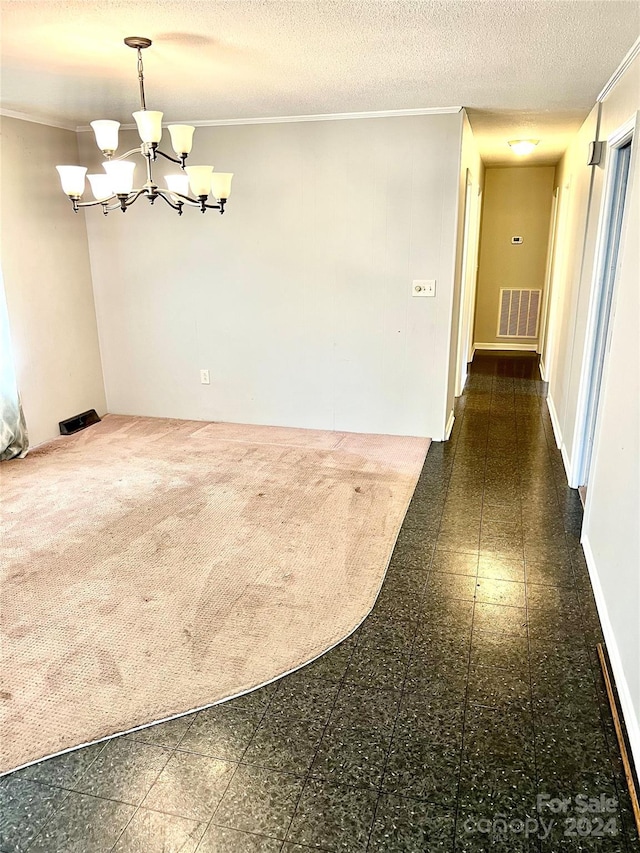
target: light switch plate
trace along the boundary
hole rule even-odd
[[[412,285],[412,297],[435,297],[436,287],[436,280],[413,280]]]
[[[209,370],[207,369],[201,369],[200,372],[200,376],[201,384],[206,384],[206,385],[210,384],[210,377]]]

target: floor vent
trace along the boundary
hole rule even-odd
[[[75,416],[59,423],[60,435],[70,435],[100,421],[101,420],[96,411],[92,409]]]
[[[501,337],[536,338],[538,334],[538,321],[542,290],[500,289],[500,305],[497,336]]]

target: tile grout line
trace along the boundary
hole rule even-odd
[[[131,816],[118,835],[110,850],[111,852],[115,848],[131,823],[142,807],[149,794],[155,785],[171,759],[176,752],[179,744],[184,738],[195,721],[197,713],[191,721],[174,746],[170,748],[157,744],[151,744],[133,740],[134,743],[142,743],[143,745],[158,746],[169,750],[170,753],[165,763],[154,780],[152,784],[140,802],[135,806],[134,811]]]
[[[140,803],[136,805],[133,813],[122,829],[113,845],[110,849],[110,853],[113,851],[139,811],[143,808],[146,800],[173,756],[179,752],[190,755],[195,755],[201,757],[236,765],[210,819],[206,823],[206,827],[197,843],[194,853],[200,845],[211,823],[213,817],[235,775],[239,765],[240,761],[231,761],[207,754],[183,750],[178,748],[195,722],[197,717],[202,711],[195,713],[193,718],[174,746],[170,748],[160,744],[151,744],[147,742],[137,741],[133,742],[149,746],[158,746],[169,751],[169,756]],[[183,815],[178,815],[172,812],[166,812],[156,809],[148,809],[151,811],[176,817],[181,817],[187,820],[198,820],[193,818],[188,818]],[[258,723],[258,727],[267,712],[273,698],[273,695],[267,703]],[[206,821],[198,821],[203,824]]]
[[[486,475],[487,459],[487,451],[489,444],[491,417],[491,400],[493,396],[494,382],[492,378],[491,393],[487,423],[487,435],[484,449],[483,484],[481,503],[481,517],[478,542],[478,559],[476,565],[476,590],[474,594],[468,652],[467,673],[464,698],[462,706],[462,721],[459,757],[460,756],[457,780],[457,791],[453,816],[452,850],[455,851],[458,833],[458,818],[460,810],[460,790],[464,757],[469,689],[469,682],[471,671],[471,653],[473,642],[473,631],[475,619],[475,613],[477,598],[477,588],[479,565],[480,546],[482,526],[482,517],[484,509],[484,498],[485,494],[484,487]]]
[[[235,761],[235,767],[224,790],[213,811],[199,840],[194,849],[194,853],[196,853],[200,847],[211,826],[214,825],[214,818],[242,763],[242,759],[246,753],[255,734],[265,718],[279,688],[279,686],[272,694],[268,701],[252,735],[245,747],[239,760]],[[179,740],[182,742],[183,738]]]
[[[417,622],[412,634],[402,686],[398,692],[400,694],[393,724],[390,733],[384,761],[381,768],[379,781],[376,787],[377,795],[371,823],[364,852],[368,851],[375,826],[380,800],[385,793],[383,789],[384,777],[392,746],[396,727],[405,691],[406,682],[415,644],[418,626]],[[425,597],[430,576],[431,576],[436,547],[435,545],[431,550],[429,565],[423,585],[418,608]],[[441,526],[441,515],[435,539],[436,544]],[[450,475],[446,482],[449,483]]]
[[[345,677],[354,654],[360,641],[357,639],[355,648],[351,652],[347,666],[340,681],[324,725],[322,729],[322,733],[318,739],[314,753],[304,777],[298,777],[303,779],[295,805],[291,813],[291,817],[285,831],[280,850],[282,851],[286,843],[298,843],[288,841],[288,837],[303,794],[308,782],[311,778],[311,769],[316,758],[322,741],[327,730],[331,716],[335,708],[337,700],[345,684]],[[316,849],[322,849],[317,846]],[[382,585],[384,587],[384,579]]]
[[[196,714],[178,740],[175,746],[171,750],[166,762],[160,770],[149,789],[140,802],[135,806],[134,811],[118,835],[114,843],[110,849],[110,853],[113,851],[141,808],[144,802],[155,785],[177,749],[178,744],[180,743],[195,721],[197,714]],[[132,741],[138,743],[138,741]]]
[[[413,633],[405,673],[393,725],[390,734],[384,762],[381,769],[379,782],[377,788],[377,797],[364,853],[369,850],[381,799],[385,794],[383,787],[385,774],[390,755],[400,710],[405,693],[405,687],[413,654],[418,627],[417,621]],[[435,537],[436,544],[431,551],[431,556],[418,607],[422,602],[427,594],[428,583],[433,569],[433,562],[435,555],[439,533],[442,525],[442,514]],[[447,486],[445,490],[445,504],[453,465],[453,459],[447,479]],[[457,447],[457,438],[453,456],[454,460]]]
[[[523,560],[525,584],[525,613],[527,638],[527,660],[529,691],[529,703],[531,719],[534,772],[534,785],[536,796],[539,792],[539,777],[537,743],[536,730],[536,722],[534,710],[534,695],[533,688],[531,640],[529,617],[529,589],[525,541],[522,490],[522,478],[520,475],[520,511],[523,534]],[[520,441],[520,431],[516,421],[516,443],[519,447]],[[540,846],[539,838],[536,846],[539,850]]]
[[[57,807],[53,809],[31,840],[27,844],[25,848],[25,853],[35,842],[53,819],[60,811],[72,794],[77,794],[81,793],[72,788],[67,788],[63,786],[58,786],[36,780],[31,780],[27,778],[25,780],[44,788],[65,791],[66,795]],[[92,762],[83,770],[75,781],[79,781],[90,769],[93,764],[106,748],[110,741],[106,741],[102,749],[96,755]],[[129,805],[124,802],[102,797],[96,797],[94,798],[122,804]]]

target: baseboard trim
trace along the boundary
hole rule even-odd
[[[450,413],[445,429],[444,440],[449,440],[454,425],[455,417],[453,409]]]
[[[547,406],[552,424],[556,445],[560,451],[568,484],[571,488],[575,488],[573,481],[571,461],[569,457],[567,448],[564,442],[557,412],[553,399],[549,393],[546,398]]]
[[[546,398],[547,407],[549,412],[557,447],[560,449],[563,445],[562,434],[560,427],[559,420],[553,399],[549,393]]]
[[[566,446],[563,442],[560,446],[560,450],[562,458],[568,485],[572,488],[576,488],[572,481],[573,480],[572,475],[571,462],[568,456],[568,452]]]
[[[454,389],[456,390],[455,397],[457,398],[461,396],[464,391],[465,386],[469,375],[468,368],[468,363],[465,368],[464,374],[460,378],[460,384],[459,388]]]
[[[546,367],[541,356],[539,363],[539,368],[542,381],[546,382],[548,381]]]
[[[640,772],[640,723],[637,718],[624,672],[614,632],[610,621],[603,591],[599,579],[595,558],[587,535],[583,533],[581,540],[582,545],[605,641],[614,680],[617,691],[636,774]]]
[[[476,342],[473,346],[473,353],[477,350],[504,351],[518,351],[537,352],[537,344],[510,343],[506,341],[503,343],[494,343]]]

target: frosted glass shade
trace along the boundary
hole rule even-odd
[[[102,164],[110,181],[112,192],[121,195],[130,193],[133,187],[135,163],[130,161],[109,161]]]
[[[212,179],[212,194],[218,199],[228,199],[230,195],[233,173],[227,173],[213,172]]]
[[[168,129],[170,133],[172,146],[176,154],[188,154],[192,151],[193,137],[195,127],[186,125],[168,125]]]
[[[184,168],[188,175],[191,189],[195,197],[208,196],[211,190],[213,166],[191,166]]]
[[[169,190],[174,193],[178,193],[187,196],[189,192],[189,176],[180,174],[182,175],[170,175],[164,176]]]
[[[517,155],[523,156],[532,153],[539,142],[539,140],[511,140],[508,144]]]
[[[91,174],[87,175],[92,189],[93,194],[96,200],[103,200],[112,196],[114,192],[111,185],[111,177],[104,173],[102,174]]]
[[[87,170],[85,167],[70,165],[58,165],[56,167],[59,173],[63,190],[68,196],[79,197],[83,194],[85,186],[85,177]]]
[[[91,122],[91,127],[93,128],[98,148],[104,152],[108,151],[113,153],[118,147],[118,134],[120,123],[112,120],[96,120]]]
[[[132,114],[136,122],[141,140],[145,143],[156,143],[160,142],[162,135],[162,124],[163,113],[159,111],[140,110]]]

